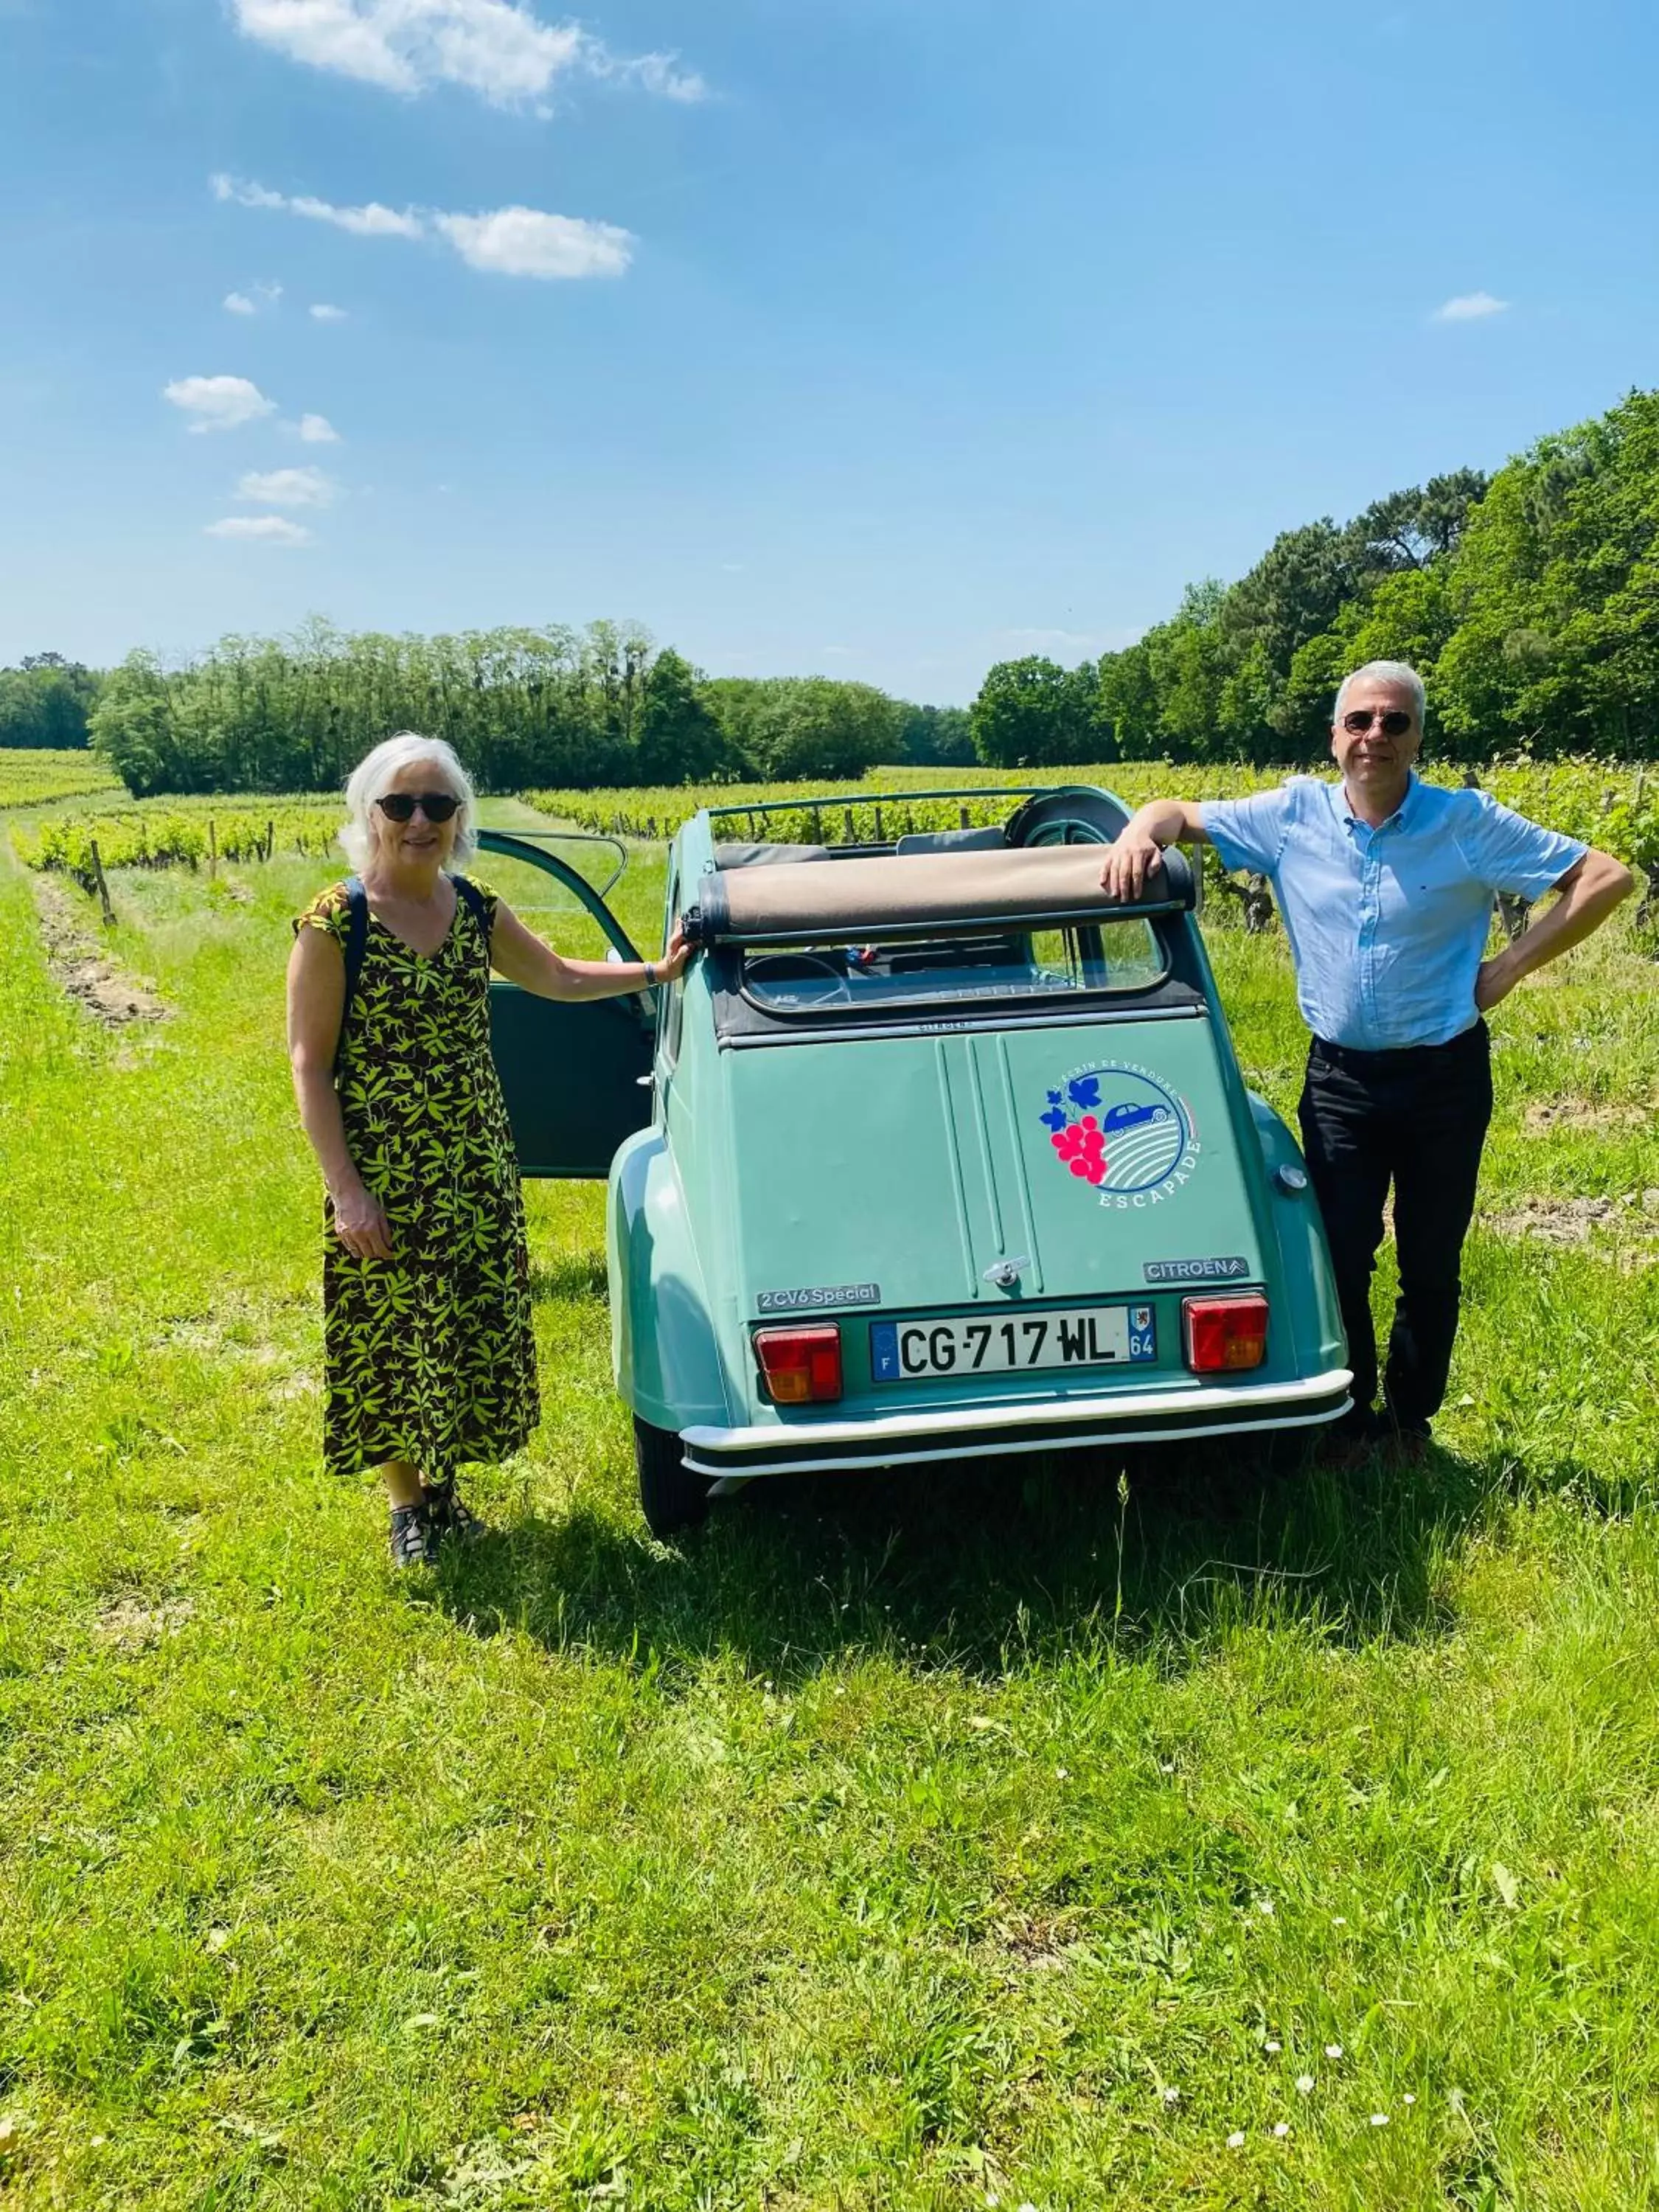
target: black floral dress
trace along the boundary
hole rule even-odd
[[[460,896],[444,945],[429,957],[415,952],[371,913],[362,969],[343,1030],[337,1081],[348,1147],[364,1182],[387,1214],[394,1256],[391,1262],[351,1255],[331,1233],[331,1204],[325,1199],[325,1462],[333,1471],[350,1474],[396,1458],[414,1463],[428,1480],[446,1479],[460,1462],[499,1459],[524,1444],[539,1419],[526,1243],[515,1154],[489,1044],[488,933]],[[326,930],[344,947],[349,920],[344,884],[324,892],[293,925]],[[489,927],[496,900],[480,885]]]

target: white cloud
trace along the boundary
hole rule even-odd
[[[1483,290],[1451,298],[1435,310],[1431,319],[1451,322],[1477,319],[1506,312],[1510,303]]]
[[[331,323],[342,321],[347,319],[348,311],[332,304],[319,302],[311,305],[308,311],[313,319],[320,322]]]
[[[337,488],[332,478],[313,465],[246,473],[239,481],[235,496],[240,500],[276,507],[325,507],[332,503]]]
[[[647,92],[685,104],[698,103],[708,96],[706,81],[695,71],[678,70],[674,55],[654,52],[624,60],[611,57],[597,41],[590,41],[584,60],[591,75],[638,84]]]
[[[195,418],[189,426],[193,433],[231,428],[274,412],[275,403],[263,395],[251,380],[237,376],[190,376],[167,384],[161,396]]]
[[[312,542],[311,531],[282,516],[268,515],[226,517],[205,526],[205,533],[219,538],[276,544],[294,547]]]
[[[233,291],[226,295],[222,304],[227,311],[243,316],[253,316],[265,307],[274,306],[282,295],[283,287],[278,283],[262,281],[252,285],[246,292]]]
[[[548,24],[512,0],[234,0],[234,18],[244,34],[303,64],[411,95],[443,82],[465,88],[500,106],[544,101],[561,77],[572,74],[631,82],[659,96],[690,101],[705,97],[706,87],[696,73],[678,69],[674,56],[655,52],[631,58],[617,57],[577,23]]]
[[[304,413],[295,427],[301,442],[330,444],[340,441],[340,434],[323,415],[313,413]]]
[[[313,198],[289,196],[220,173],[210,180],[216,198],[250,208],[277,210],[327,221],[359,234],[419,239],[435,234],[447,241],[471,267],[495,273],[550,279],[621,276],[629,265],[635,240],[631,234],[619,226],[516,206],[471,214],[406,209],[400,213],[373,202],[362,208],[339,208]]]
[[[434,214],[434,224],[472,268],[503,274],[553,279],[619,276],[629,268],[634,241],[630,233],[619,227],[512,206],[482,215]]]
[[[356,235],[420,238],[426,234],[420,216],[413,210],[397,210],[374,202],[357,207],[342,207],[310,196],[289,197],[253,183],[240,181],[221,172],[210,179],[215,198],[249,208],[284,210],[313,220],[327,222]]]

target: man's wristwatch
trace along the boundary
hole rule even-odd
[[[649,960],[643,962],[647,988],[655,988],[658,982],[658,977],[654,963]]]

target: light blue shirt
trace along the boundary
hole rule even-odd
[[[1268,877],[1291,943],[1301,1013],[1316,1037],[1357,1049],[1376,1050],[1443,1043],[1471,1027],[1478,1018],[1474,995],[1498,891],[1533,901],[1551,888],[1588,850],[1584,843],[1536,825],[1477,788],[1445,789],[1425,783],[1413,773],[1400,809],[1373,830],[1351,812],[1343,784],[1304,776],[1243,799],[1204,802],[1200,817],[1225,867]]]

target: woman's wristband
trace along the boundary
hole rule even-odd
[[[658,977],[654,963],[648,959],[643,962],[646,986],[648,988],[655,988],[658,982]]]

